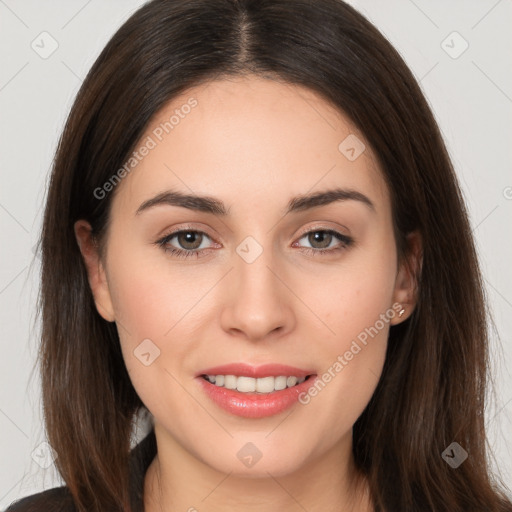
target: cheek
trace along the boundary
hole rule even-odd
[[[176,265],[162,257],[155,259],[154,255],[141,252],[137,254],[136,250],[131,252],[130,257],[122,257],[122,265],[111,264],[112,283],[110,287],[111,295],[117,321],[121,323],[126,338],[130,339],[130,343],[140,343],[143,339],[148,338],[163,342],[171,338],[175,338],[178,332],[183,333],[183,329],[191,323],[190,319],[194,317],[195,307],[208,288],[208,280],[198,281],[191,272],[190,268],[176,269]]]
[[[166,279],[161,270],[138,256],[136,252],[131,252],[129,257],[123,257],[122,264],[116,266],[114,256],[110,265],[111,269],[109,277],[111,297],[115,313],[117,327],[125,364],[135,388],[144,401],[145,391],[158,395],[160,386],[156,386],[156,380],[166,379],[163,374],[166,370],[173,371],[169,366],[169,360],[178,365],[188,347],[185,341],[189,338],[184,330],[190,323],[179,320],[186,316],[196,295],[179,280]]]
[[[336,272],[331,271],[324,287],[311,286],[308,291],[308,301],[315,306],[315,314],[323,323],[315,322],[316,329],[309,334],[315,338],[315,352],[321,362],[321,371],[317,379],[317,383],[303,399],[305,407],[311,407],[308,417],[319,423],[318,428],[324,423],[335,427],[327,434],[326,443],[333,441],[339,433],[348,431],[363,411],[376,388],[385,360],[390,321],[397,313],[392,306],[396,268],[394,247],[381,245],[377,250],[359,254],[357,258],[347,259],[347,263]]]
[[[169,408],[178,408],[185,414],[188,407],[197,414],[193,407],[194,403],[180,385],[188,386],[186,379],[192,378],[198,366],[195,359],[200,352],[200,344],[204,339],[206,330],[201,337],[197,331],[203,326],[209,327],[214,303],[215,293],[210,292],[220,278],[207,270],[200,272],[191,266],[180,267],[164,257],[157,256],[149,251],[137,251],[136,247],[111,253],[109,278],[111,294],[124,361],[131,380],[138,394],[147,407],[158,417],[159,410],[163,416],[169,412],[161,409],[166,403]]]
[[[348,349],[352,340],[376,323],[383,313],[394,314],[391,308],[395,285],[396,264],[394,248],[384,241],[372,248],[351,254],[335,268],[322,269],[315,277],[315,281],[304,287],[302,294],[312,306],[313,313],[321,322],[321,339],[326,341],[325,347],[331,352],[330,348],[344,351]],[[382,328],[379,321],[378,327]]]

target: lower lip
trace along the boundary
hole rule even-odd
[[[313,375],[302,383],[286,389],[263,394],[257,393],[244,393],[222,387],[211,383],[202,377],[197,377],[203,390],[212,401],[226,411],[234,415],[249,418],[260,418],[272,416],[281,413],[294,405],[298,400],[300,394],[307,391],[314,383],[316,379],[317,375]]]

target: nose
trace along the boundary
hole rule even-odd
[[[270,250],[264,250],[260,256],[253,262],[249,263],[235,253],[234,258],[234,269],[230,272],[225,284],[227,291],[227,298],[224,303],[220,318],[222,328],[230,334],[252,341],[256,341],[283,336],[294,328],[296,319],[293,310],[293,295],[284,270],[279,271],[277,266],[273,260]]]

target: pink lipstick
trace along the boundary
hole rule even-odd
[[[278,414],[293,406],[298,400],[300,394],[307,391],[314,383],[316,376],[315,371],[278,364],[267,364],[258,367],[241,363],[235,363],[205,369],[198,373],[196,378],[204,393],[217,405],[229,413],[246,418],[261,418]]]

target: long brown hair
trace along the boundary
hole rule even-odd
[[[41,236],[42,262],[40,304],[42,335],[40,357],[45,425],[48,439],[58,455],[56,465],[66,483],[80,512],[130,510],[128,461],[134,414],[144,407],[126,372],[115,324],[106,322],[97,312],[73,229],[75,220],[88,219],[101,248],[104,244],[113,192],[100,199],[95,192],[123,166],[154,115],[173,98],[190,87],[220,78],[251,73],[309,87],[349,117],[364,135],[377,156],[391,195],[394,229],[399,256],[404,256],[407,234],[418,229],[423,240],[423,260],[418,282],[418,302],[412,317],[391,329],[384,371],[372,399],[354,426],[354,455],[357,466],[367,477],[376,511],[512,511],[512,504],[490,473],[483,412],[488,385],[488,322],[483,285],[467,214],[452,164],[434,117],[412,73],[386,38],[356,10],[340,0],[155,0],[145,4],[125,22],[108,43],[86,77],[74,103],[58,145],[51,176]],[[457,469],[451,467],[440,454],[455,441],[470,455]]]

